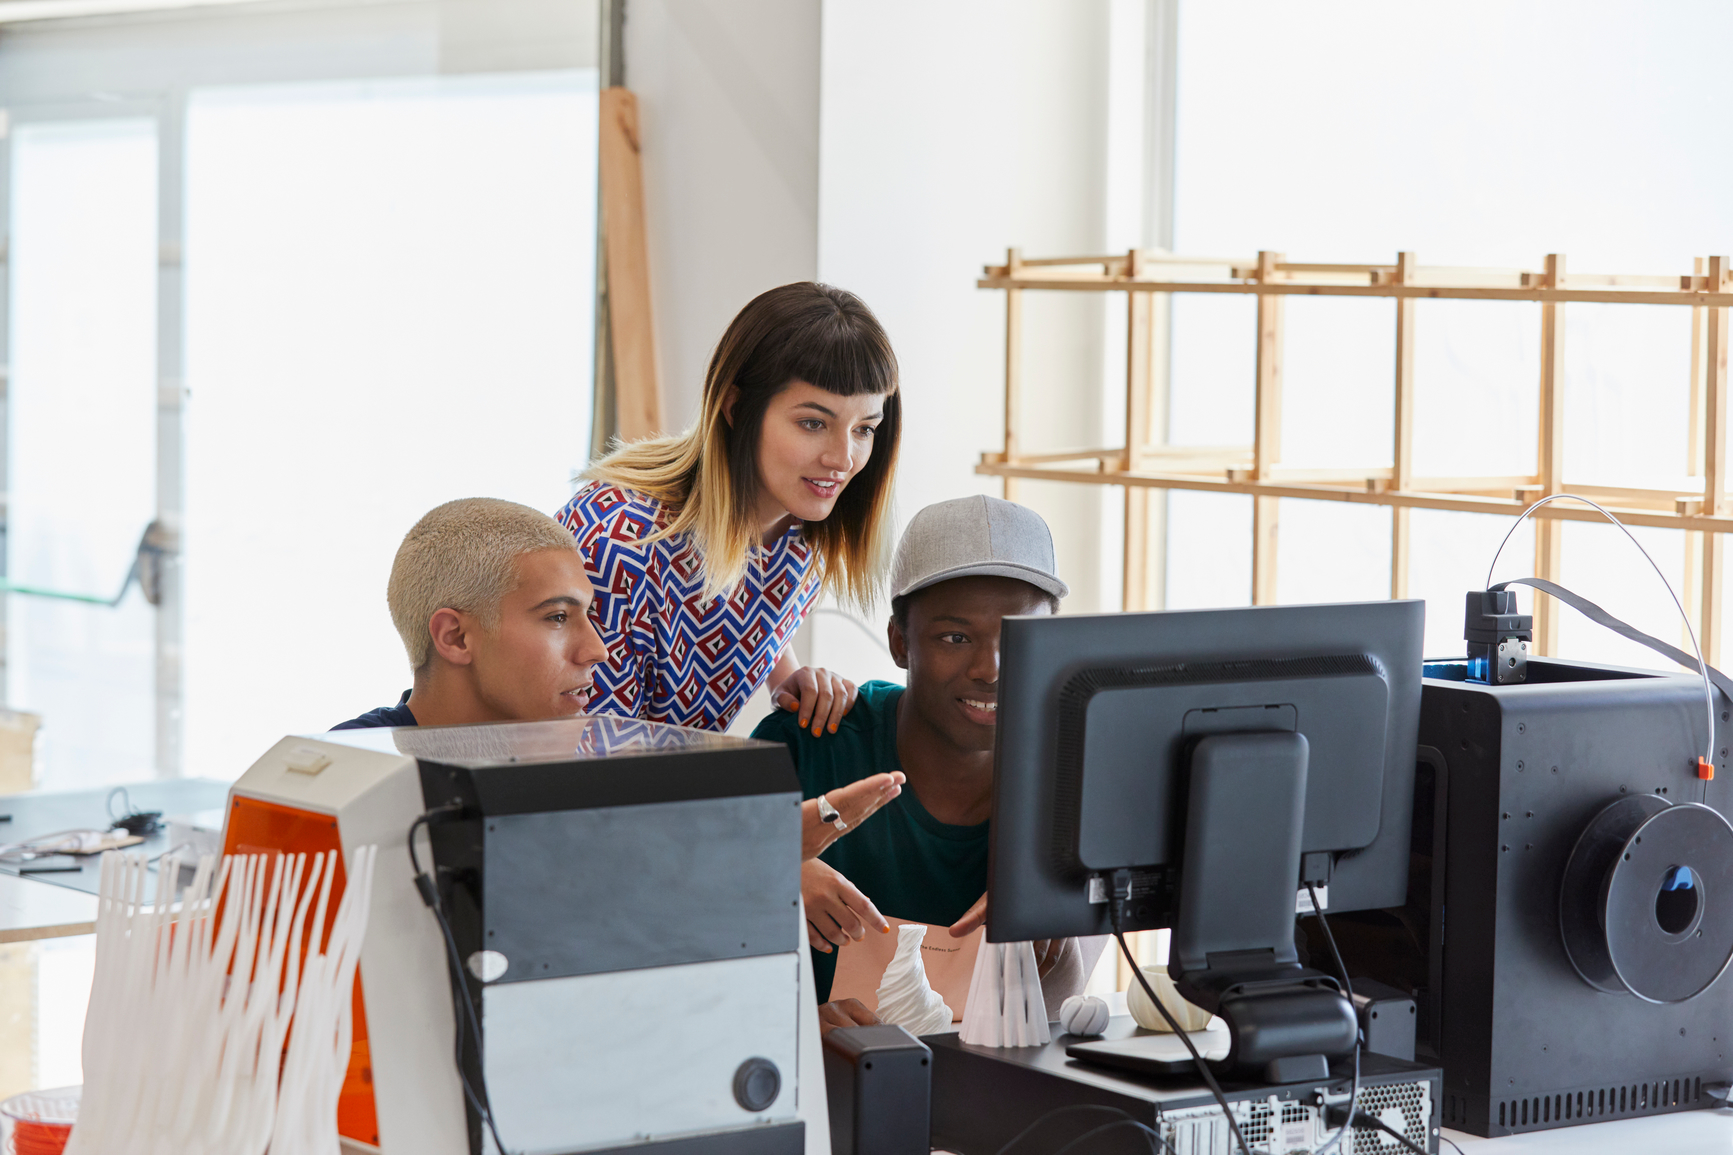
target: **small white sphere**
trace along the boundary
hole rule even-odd
[[[1076,1036],[1091,1037],[1101,1035],[1109,1021],[1109,1009],[1105,1001],[1097,997],[1077,995],[1066,998],[1060,1009],[1059,1020],[1062,1031]]]

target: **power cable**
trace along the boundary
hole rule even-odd
[[[1188,1034],[1180,1027],[1154,990],[1130,951],[1120,926],[1120,915],[1118,902],[1109,902],[1113,934],[1129,966],[1150,1001],[1156,1008],[1173,1033],[1181,1039],[1202,1078],[1220,1106],[1241,1152],[1245,1155],[1253,1154],[1239,1127],[1233,1110],[1212,1073]]]
[[[1332,1148],[1340,1152],[1341,1140],[1347,1131],[1356,1111],[1360,1079],[1360,1060],[1361,1044],[1356,1012],[1355,1044],[1353,1058],[1353,1076],[1350,1088],[1347,1117],[1334,1135],[1317,1149],[1314,1155],[1321,1155]],[[1306,888],[1312,902],[1313,910],[1324,932],[1332,957],[1341,976],[1345,994],[1352,1009],[1353,993],[1348,973],[1328,925],[1314,885],[1307,881]]]
[[[1569,493],[1558,493],[1543,497],[1523,511],[1502,540],[1489,565],[1486,586],[1488,590],[1502,587],[1494,587],[1492,577],[1503,548],[1517,528],[1537,509],[1556,500],[1567,499],[1578,501],[1594,509],[1620,530],[1648,562],[1668,593],[1685,624],[1696,658],[1696,670],[1702,678],[1709,725],[1704,761],[1710,768],[1714,765],[1715,727],[1715,709],[1710,668],[1704,659],[1696,631],[1677,594],[1658,565],[1627,527],[1612,513],[1590,499]],[[1570,601],[1568,597],[1560,598],[1605,625],[1652,648],[1657,648],[1657,642],[1646,635],[1638,637],[1627,627],[1623,630]],[[1561,590],[1548,583],[1538,585],[1535,579],[1517,579],[1502,585],[1521,584],[1535,586],[1555,597],[1560,597]],[[1587,603],[1607,618],[1604,611]]]
[[[1039,1127],[1051,1120],[1067,1114],[1086,1112],[1105,1113],[1119,1117],[1107,1126],[1133,1125],[1145,1132],[1146,1141],[1152,1136],[1172,1155],[1179,1155],[1171,1144],[1157,1132],[1136,1120],[1127,1112],[1119,1108],[1103,1104],[1072,1104],[1051,1109],[1032,1122],[998,1150],[994,1155],[1007,1155]],[[1072,1140],[1067,1147],[1088,1137],[1105,1128],[1096,1128]]]
[[[425,825],[430,828],[435,816],[449,817],[462,809],[460,803],[452,803],[426,812],[416,818],[409,827],[407,844],[417,889],[439,925],[447,948],[450,978],[454,1003],[456,1069],[465,1095],[490,1132],[499,1155],[507,1155],[507,1149],[500,1138],[491,1110],[491,1101],[487,1092],[485,1069],[480,1072],[480,1093],[471,1085],[463,1066],[464,1028],[466,1019],[475,1037],[479,1056],[482,1035],[472,1001],[468,996],[462,976],[462,964],[453,933],[442,909],[434,879],[422,870],[415,847],[415,834],[418,827]]]

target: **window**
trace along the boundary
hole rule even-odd
[[[157,220],[157,144],[155,119],[19,118],[11,134],[10,230],[10,378],[8,390],[6,573],[11,582],[63,592],[113,597],[129,570],[139,536],[155,515]],[[11,595],[6,598],[6,704],[42,714],[43,785],[97,785],[152,776],[154,761],[155,610],[133,589],[116,609],[67,600]]]
[[[0,217],[10,230],[0,348],[11,369],[4,425],[7,582],[108,599],[121,585],[144,527],[159,521],[171,549],[159,608],[132,590],[118,607],[6,593],[5,704],[44,716],[37,785],[62,790],[181,773],[234,778],[283,733],[316,731],[396,698],[410,676],[383,597],[392,554],[413,520],[442,500],[487,494],[554,511],[589,455],[594,353],[598,14],[595,2],[497,0],[455,11],[436,0],[333,4],[318,0],[8,24],[0,49]]]
[[[1176,251],[1236,256],[1257,248],[1285,251],[1291,260],[1391,262],[1399,248],[1417,252],[1423,263],[1538,268],[1545,253],[1562,252],[1575,272],[1689,273],[1693,257],[1733,250],[1733,207],[1723,195],[1733,156],[1717,147],[1716,48],[1733,30],[1733,12],[1702,2],[1641,11],[1610,5],[1349,6],[1322,21],[1310,9],[1262,0],[1183,4],[1180,18],[1175,209]],[[1673,487],[1685,476],[1690,317],[1686,309],[1569,305],[1565,315],[1566,482]],[[1535,469],[1539,305],[1441,300],[1418,304],[1417,474],[1531,473]],[[1394,315],[1391,301],[1290,300],[1286,320],[1283,464],[1390,464]],[[1174,437],[1196,445],[1251,441],[1251,301],[1174,298]],[[1388,596],[1388,512],[1282,501],[1277,590],[1283,602]],[[1481,585],[1509,518],[1415,511],[1410,590],[1428,600],[1427,653],[1461,654],[1462,594]],[[1612,526],[1566,523],[1564,583],[1665,640],[1682,636],[1676,610],[1646,563]],[[1249,592],[1249,498],[1171,494],[1170,605],[1205,604],[1215,583],[1196,579],[1201,557]],[[1572,657],[1654,667],[1658,656],[1565,612],[1559,652]],[[1684,535],[1674,530],[1634,530],[1677,590],[1684,571]],[[1532,574],[1532,535],[1525,526],[1507,548],[1495,578]]]
[[[596,87],[594,71],[217,90],[193,94],[187,116],[187,772],[235,778],[281,734],[321,729],[395,699],[410,680],[402,647],[386,613],[385,580],[399,540],[419,516],[445,499],[495,495],[551,512],[564,503],[589,451],[594,279]]]

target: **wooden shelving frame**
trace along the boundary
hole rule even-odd
[[[1692,482],[1688,490],[1646,489],[1574,484],[1569,488],[1611,508],[1625,523],[1686,531],[1686,600],[1708,660],[1718,661],[1723,534],[1733,530],[1728,488],[1728,315],[1733,303],[1733,263],[1725,255],[1696,259],[1693,273],[1678,275],[1567,274],[1563,255],[1548,255],[1539,271],[1425,267],[1406,251],[1389,265],[1298,263],[1270,251],[1251,259],[1196,258],[1137,249],[1117,255],[1026,259],[1013,247],[1004,265],[988,265],[977,286],[1007,293],[1003,450],[983,454],[976,472],[1003,478],[1007,497],[1015,496],[1017,479],[1121,486],[1126,490],[1125,609],[1150,608],[1160,545],[1150,540],[1149,493],[1169,489],[1240,493],[1253,497],[1253,604],[1275,602],[1277,506],[1281,498],[1357,502],[1391,509],[1391,597],[1407,597],[1411,509],[1515,515],[1541,496],[1564,491],[1563,361],[1564,309],[1571,303],[1676,306],[1693,310],[1689,426],[1681,435],[1681,459]],[[1416,302],[1425,298],[1538,302],[1542,332],[1537,469],[1533,476],[1420,477],[1413,471]],[[1291,296],[1384,298],[1394,301],[1394,464],[1383,468],[1284,469],[1280,458],[1284,302]],[[1127,311],[1126,446],[1032,452],[1024,449],[1022,337],[1024,292],[1124,292]],[[1173,293],[1251,294],[1257,300],[1255,426],[1253,444],[1210,448],[1172,446],[1161,434],[1166,395],[1155,296]],[[1536,575],[1560,580],[1564,521],[1602,521],[1591,508],[1555,502],[1536,511]],[[1535,652],[1548,654],[1557,637],[1557,606],[1550,597],[1535,597]]]

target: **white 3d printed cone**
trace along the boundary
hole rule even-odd
[[[921,947],[929,927],[921,924],[906,924],[898,927],[898,944],[894,957],[887,966],[877,992],[878,1016],[883,1023],[902,1027],[916,1037],[950,1030],[953,1014],[940,995],[931,988],[921,956]]]
[[[1032,942],[1007,943],[981,943],[959,1038],[966,1044],[996,1047],[1038,1046],[1047,1044],[1051,1038]]]

